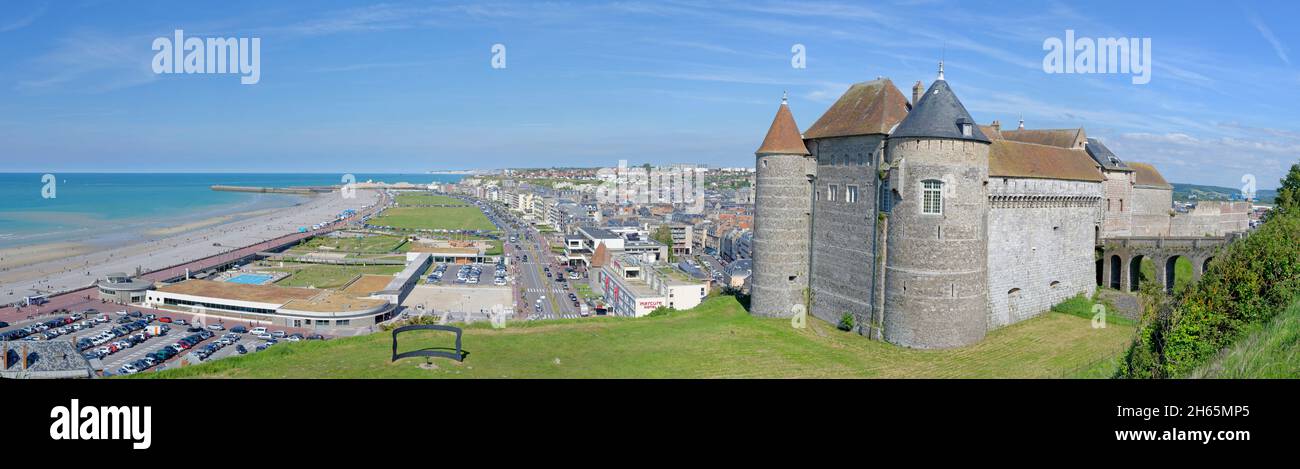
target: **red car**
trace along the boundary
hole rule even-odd
[[[161,317],[157,319],[159,320],[157,321],[164,323],[171,323],[172,319],[169,317]]]

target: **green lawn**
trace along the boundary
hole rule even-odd
[[[448,196],[427,194],[407,193],[403,193],[396,196],[395,201],[400,205],[406,206],[409,205],[443,205],[468,206],[468,204],[463,200]]]
[[[497,229],[479,208],[470,206],[464,207],[396,207],[385,210],[381,216],[371,219],[370,224],[380,226],[390,226],[397,229],[411,230],[426,229],[459,230],[478,230],[489,231]]]
[[[1300,302],[1296,302],[1268,322],[1245,331],[1244,335],[1207,364],[1192,373],[1191,377],[1204,378],[1300,378]]]
[[[409,250],[404,237],[396,236],[389,236],[375,235],[356,238],[337,238],[321,236],[309,239],[301,244],[290,249],[293,253],[304,253],[317,251],[330,252],[359,253],[376,253],[403,252]]]
[[[1095,330],[1087,319],[1054,312],[991,332],[982,343],[954,350],[920,351],[869,340],[811,318],[804,329],[793,329],[789,320],[756,318],[747,314],[733,297],[720,295],[692,310],[651,318],[606,318],[513,323],[500,331],[481,323],[466,328],[463,345],[469,355],[463,364],[436,358],[437,370],[422,369],[423,359],[407,359],[390,364],[391,334],[383,333],[318,342],[283,343],[265,351],[195,366],[139,375],[148,377],[331,378],[613,378],[877,377],[886,378],[913,377],[1105,377],[1114,372],[1115,358],[1126,348],[1134,329],[1119,324]],[[399,351],[451,346],[451,333],[403,333]]]
[[[401,271],[405,267],[401,265],[347,266],[318,264],[286,264],[286,268],[272,269],[293,274],[275,283],[276,286],[293,287],[340,288],[354,277],[360,274],[392,275]]]

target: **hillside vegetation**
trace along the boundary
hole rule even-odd
[[[1250,329],[1237,341],[1209,363],[1193,372],[1191,376],[1198,378],[1300,378],[1300,313],[1300,302],[1297,302],[1267,323]]]
[[[789,320],[756,318],[747,314],[733,296],[713,297],[693,310],[649,318],[600,318],[511,324],[500,331],[480,323],[466,328],[463,343],[468,355],[464,363],[435,358],[436,369],[425,369],[423,359],[406,359],[390,364],[391,334],[381,333],[332,340],[281,344],[264,351],[199,365],[134,376],[168,378],[197,377],[272,378],[707,378],[786,377],[824,378],[847,377],[1109,377],[1135,328],[1121,324],[1095,329],[1087,318],[1052,312],[990,333],[982,343],[954,350],[924,351],[903,348],[837,330],[833,326],[811,318],[804,329],[793,329]],[[427,347],[451,347],[452,334],[420,331],[400,335],[400,352]]]
[[[1234,342],[1272,319],[1300,296],[1300,213],[1293,210],[1274,216],[1251,235],[1230,245],[1217,257],[1199,282],[1188,285],[1178,297],[1165,301],[1158,292],[1147,290],[1148,298],[1154,298],[1144,314],[1141,326],[1120,370],[1119,376],[1138,378],[1187,376]]]

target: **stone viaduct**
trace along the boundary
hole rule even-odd
[[[1220,249],[1241,235],[1231,234],[1223,237],[1117,237],[1098,240],[1101,258],[1097,260],[1097,284],[1126,292],[1139,291],[1141,275],[1140,266],[1144,259],[1151,259],[1155,267],[1156,282],[1164,287],[1166,291],[1172,292],[1175,282],[1175,264],[1179,258],[1187,259],[1193,267],[1192,281],[1198,280],[1208,268]]]

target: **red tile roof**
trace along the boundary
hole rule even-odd
[[[908,101],[889,79],[878,79],[872,81],[854,84],[804,133],[807,139],[857,135],[887,134],[908,114]]]
[[[783,102],[780,106],[776,115],[762,144],[755,154],[788,154],[805,155],[809,154],[787,104]]]

